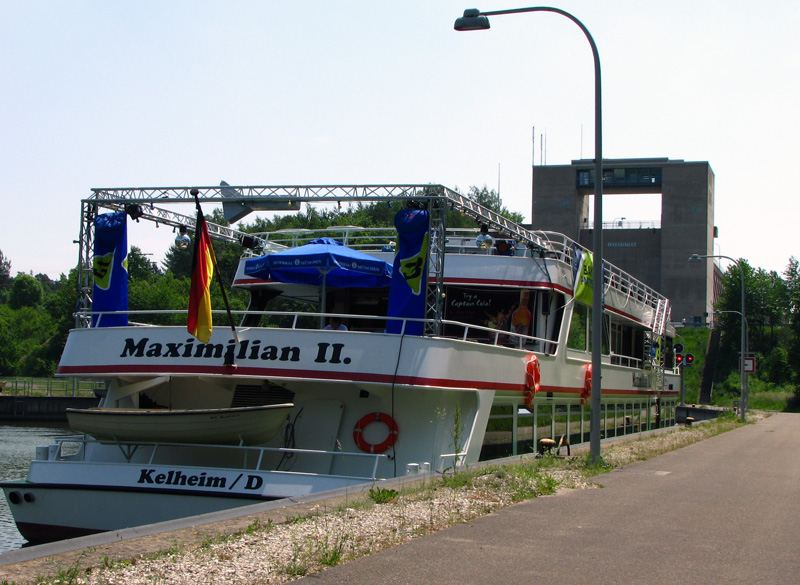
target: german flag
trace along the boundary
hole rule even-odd
[[[189,333],[206,344],[210,339],[212,331],[212,320],[210,296],[210,290],[216,259],[205,219],[201,210],[198,206],[192,264],[192,270],[187,328]]]

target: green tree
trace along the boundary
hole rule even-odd
[[[19,309],[25,307],[34,307],[40,304],[42,300],[44,290],[41,283],[32,276],[24,273],[20,273],[16,277],[12,286],[9,298],[9,306],[13,309]]]
[[[760,381],[754,388],[778,389],[791,382],[797,383],[796,371],[800,350],[797,346],[797,336],[792,299],[795,286],[791,278],[796,278],[797,262],[792,258],[783,279],[779,273],[752,268],[743,258],[738,263],[744,273],[745,299],[745,311],[747,322],[747,343],[750,354],[755,356],[758,366],[755,376],[751,376],[752,381]],[[737,266],[730,266],[722,278],[722,291],[714,308],[722,313],[715,320],[722,330],[719,361],[715,378],[719,382],[714,388],[730,394],[739,393],[739,364],[741,327],[742,321],[739,313],[741,309],[742,276]]]
[[[78,307],[77,269],[73,269],[68,276],[62,274],[56,283],[56,291],[47,298],[42,305],[54,324],[53,332],[42,345],[33,352],[25,366],[31,376],[49,376],[54,374],[64,348],[69,332],[75,325],[74,313]]]
[[[42,285],[43,297],[45,297],[55,291],[57,283],[50,278],[47,274],[40,273],[36,274],[34,278]]]
[[[471,187],[467,196],[473,200],[494,212],[517,223],[523,223],[525,217],[520,213],[510,211],[503,203],[498,193],[493,190],[489,190],[485,185],[481,188]]]
[[[19,345],[19,338],[14,328],[15,324],[15,312],[5,304],[0,304],[0,375],[5,376],[12,376],[17,373],[18,363],[22,354],[22,350]]]
[[[153,281],[130,281],[129,286],[129,310],[179,310],[188,308],[189,290],[189,277],[176,277],[172,271],[167,271],[164,275]],[[159,325],[178,325],[186,323],[186,316],[178,314],[135,315],[135,321]]]
[[[800,407],[800,264],[795,257],[791,257],[784,273],[787,290],[787,294],[789,305],[789,316],[791,336],[787,348],[787,359],[793,382],[797,388],[795,392],[797,406]]]
[[[50,315],[31,306],[24,306],[15,310],[6,305],[0,305],[0,355],[0,374],[5,375],[49,375],[49,371],[37,367],[31,368],[33,357],[55,331],[55,324]]]
[[[162,265],[165,272],[170,273],[175,277],[182,278],[189,278],[191,275],[192,251],[192,246],[183,249],[173,244],[166,253]]]
[[[129,280],[135,280],[152,281],[162,273],[156,263],[148,259],[148,255],[144,254],[137,246],[131,246],[128,256],[128,266],[127,268]]]
[[[0,302],[7,302],[7,300],[13,280],[11,276],[11,264],[10,260],[6,259],[1,250],[0,252]]]

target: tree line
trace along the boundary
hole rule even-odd
[[[741,305],[742,285],[744,285],[745,319],[748,351],[755,358],[757,366],[755,374],[750,376],[750,392],[779,391],[794,393],[792,408],[800,408],[800,293],[800,268],[796,257],[791,257],[785,270],[781,273],[752,267],[745,259],[740,259],[737,265],[730,266],[722,276],[722,291],[715,305],[715,323],[721,330],[720,351],[714,389],[729,395],[737,395],[740,387],[739,361],[741,340]]]

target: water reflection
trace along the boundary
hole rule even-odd
[[[5,423],[0,426],[0,460],[2,464],[0,468],[0,481],[25,479],[29,465],[35,454],[35,446],[49,444],[53,436],[66,434],[68,430],[67,424],[38,425]],[[0,493],[0,552],[16,549],[20,548],[26,541],[18,532],[15,525],[5,497]]]

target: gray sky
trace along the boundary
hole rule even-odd
[[[3,0],[0,6],[0,248],[16,272],[46,273],[54,278],[76,265],[80,202],[95,187],[205,186],[224,180],[233,185],[439,183],[465,191],[472,185],[498,188],[505,205],[531,219],[531,161],[541,161],[540,136],[546,134],[546,163],[567,165],[572,159],[593,157],[594,94],[591,52],[581,30],[563,16],[543,13],[493,17],[491,31],[456,33],[452,23],[468,7],[494,10],[526,5],[496,0],[485,4],[448,0],[367,1],[68,1]],[[754,266],[782,272],[791,256],[799,257],[796,195],[799,121],[800,53],[795,36],[800,27],[800,4],[797,0],[719,1],[571,0],[552,4],[579,17],[596,39],[603,68],[604,158],[659,157],[709,162],[716,176],[717,253],[746,259]],[[654,205],[619,196],[604,199],[604,218],[659,219]],[[171,231],[130,224],[129,241],[160,260],[172,241]]]

